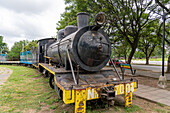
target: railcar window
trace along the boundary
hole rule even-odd
[[[41,45],[40,47],[40,53],[44,52],[43,51],[43,47]]]

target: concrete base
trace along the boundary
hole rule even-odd
[[[166,88],[167,87],[167,83],[166,76],[164,76],[160,75],[158,83],[158,86],[161,88]]]

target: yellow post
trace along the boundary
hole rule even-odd
[[[48,59],[49,59],[49,66],[51,66],[51,60],[53,59],[47,56],[43,56]]]
[[[128,85],[124,84],[124,88],[125,98],[125,107],[130,107],[132,104],[132,91],[129,89],[128,91],[127,86]],[[131,87],[130,86],[130,88],[131,88]]]
[[[86,113],[86,89],[79,89],[81,90],[76,90],[76,94],[75,107],[75,113]]]
[[[51,66],[51,62],[52,58],[49,58],[49,66]]]

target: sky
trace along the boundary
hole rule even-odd
[[[21,40],[26,40],[26,39],[30,41],[32,40],[36,40],[44,38],[50,38],[51,36],[55,36],[57,31],[56,28],[56,23],[60,20],[60,16],[64,11],[65,7],[64,0],[0,0],[0,36],[4,37],[3,41],[7,43],[9,48],[11,49],[12,45],[13,47],[14,42],[17,42]]]

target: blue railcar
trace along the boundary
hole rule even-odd
[[[6,54],[0,54],[0,61],[8,61],[8,55]]]
[[[20,52],[20,59],[21,63],[26,64],[32,64],[32,56],[31,51],[23,51],[25,52]]]

